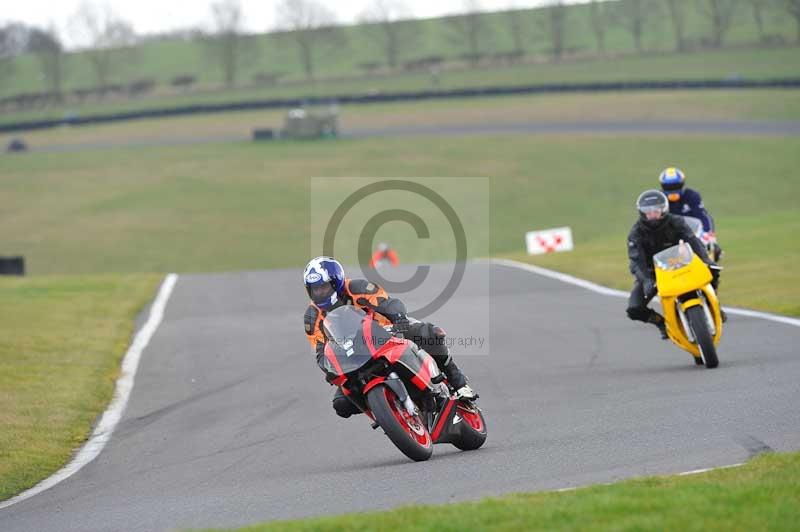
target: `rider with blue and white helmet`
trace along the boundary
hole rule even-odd
[[[716,241],[716,235],[713,219],[706,209],[700,194],[695,190],[685,186],[686,178],[685,173],[677,167],[668,167],[661,172],[659,179],[661,189],[668,199],[670,213],[699,219],[703,225],[702,241],[713,254],[714,261],[719,261],[722,251]]]
[[[329,257],[317,257],[308,263],[303,274],[304,283],[309,297],[315,306],[324,311],[328,311],[341,301],[345,286],[345,277],[343,268],[339,262]]]
[[[382,325],[391,325],[431,355],[459,397],[466,399],[478,398],[467,384],[467,379],[454,362],[448,348],[444,329],[433,324],[409,319],[406,313],[406,306],[401,300],[389,296],[383,288],[365,279],[347,279],[340,263],[331,257],[321,256],[313,259],[306,265],[303,275],[303,281],[311,302],[304,315],[304,327],[307,338],[316,354],[318,366],[325,372],[324,353],[326,339],[322,326],[323,319],[328,312],[342,305],[353,305],[365,311],[371,310],[375,312],[375,319]],[[344,417],[360,413],[360,409],[345,396],[338,387],[332,402],[337,415]]]

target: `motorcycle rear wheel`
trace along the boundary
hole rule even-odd
[[[706,316],[703,307],[698,305],[690,308],[686,310],[686,316],[696,340],[701,353],[701,356],[707,368],[716,368],[719,363],[714,343],[706,321]]]
[[[429,432],[422,421],[419,415],[413,417],[409,416],[394,392],[388,386],[379,385],[368,392],[366,399],[376,420],[387,436],[403,454],[415,461],[425,461],[431,457],[433,450],[433,443]]]
[[[487,437],[487,433],[485,421],[482,412],[475,406],[458,403],[456,415],[461,418],[460,437],[458,440],[453,442],[453,445],[459,449],[465,451],[477,449],[483,445]]]

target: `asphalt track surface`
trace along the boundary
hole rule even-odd
[[[712,370],[696,367],[687,354],[659,338],[655,328],[625,319],[625,301],[504,265],[471,263],[458,292],[432,319],[445,326],[451,336],[469,335],[479,328],[476,320],[488,315],[490,355],[458,357],[480,394],[490,435],[483,449],[463,453],[449,445],[437,446],[430,462],[414,463],[405,458],[379,430],[372,431],[364,415],[345,420],[336,417],[330,406],[331,388],[324,383],[300,327],[305,295],[296,270],[181,276],[168,303],[164,320],[144,353],[127,411],[111,440],[99,457],[67,480],[45,492],[0,511],[0,531],[164,530],[191,527],[244,525],[258,521],[389,508],[408,503],[443,503],[511,492],[563,488],[644,475],[673,473],[740,462],[764,450],[788,451],[800,448],[800,328],[761,319],[731,316],[720,346],[720,368]],[[452,270],[444,265],[431,269],[431,282],[443,286]],[[427,302],[427,295],[414,292],[405,298],[412,307]]]
[[[504,134],[682,134],[715,135],[778,136],[800,136],[800,121],[685,121],[608,121],[574,122],[534,122],[431,125],[352,129],[347,130],[339,137],[354,139],[381,137],[401,137]],[[155,137],[151,139],[98,142],[81,142],[49,143],[45,146],[37,147],[34,142],[30,147],[31,151],[46,152],[63,152],[127,147],[150,147],[241,142],[252,140],[248,133],[237,135],[196,135],[181,137]]]

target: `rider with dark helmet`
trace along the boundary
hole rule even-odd
[[[688,243],[692,249],[710,268],[713,276],[712,285],[716,290],[719,280],[719,267],[709,258],[705,247],[693,233],[682,217],[669,213],[668,198],[659,190],[647,190],[640,195],[636,204],[639,215],[628,236],[628,246],[629,266],[635,280],[629,299],[627,313],[630,319],[654,324],[661,332],[662,338],[667,339],[666,327],[663,316],[647,306],[649,302],[657,293],[654,268],[652,259],[653,255],[682,241]]]
[[[675,167],[668,167],[662,171],[658,178],[662,190],[669,200],[669,213],[697,218],[702,222],[703,228],[701,240],[713,254],[714,261],[721,259],[722,251],[716,240],[715,224],[713,219],[706,209],[700,193],[695,190],[685,186],[686,177],[683,171]]]
[[[323,319],[328,312],[342,305],[352,305],[365,311],[374,311],[376,320],[382,325],[391,325],[395,331],[401,333],[431,355],[459,397],[466,399],[478,397],[467,384],[467,380],[450,356],[443,329],[430,323],[409,319],[404,302],[389,296],[383,288],[365,279],[347,279],[340,263],[333,258],[321,256],[310,261],[304,270],[303,279],[311,303],[304,314],[304,325],[307,338],[315,351],[318,365],[324,372],[324,349],[326,340],[322,325]],[[345,418],[362,411],[344,395],[338,387],[332,402],[337,415]]]

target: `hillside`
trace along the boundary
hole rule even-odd
[[[156,81],[155,92],[171,92],[170,81],[180,75],[196,76],[198,87],[207,89],[222,85],[222,70],[209,59],[207,45],[193,40],[166,40],[139,45],[134,59],[116,72],[113,82],[122,83],[145,79]],[[305,75],[294,44],[287,34],[269,33],[249,37],[248,53],[242,58],[237,86],[251,85],[257,73],[278,75],[282,85],[305,80]],[[319,80],[364,75],[363,64],[385,62],[367,25],[355,25],[342,28],[346,37],[342,45],[317,49],[315,54],[316,76]],[[565,59],[611,57],[635,52],[633,38],[622,25],[611,16],[605,39],[605,53],[599,54],[591,28],[589,5],[567,6],[565,48]],[[460,58],[467,51],[455,35],[449,18],[419,20],[419,28],[400,51],[399,61],[403,63],[426,57],[439,56],[446,60],[445,68],[463,64]],[[526,62],[547,60],[551,46],[546,31],[546,12],[542,8],[516,11],[513,18],[519,21],[524,33],[523,44]],[[512,51],[514,47],[507,11],[481,14],[483,31],[480,37],[480,49],[487,57]],[[648,54],[674,51],[675,43],[669,15],[663,6],[647,17],[642,43],[643,51]],[[18,59],[13,77],[0,85],[0,97],[47,90],[34,57],[27,55]],[[742,2],[724,42],[725,47],[753,47],[761,40],[749,4]],[[775,5],[765,12],[764,32],[773,44],[792,43],[796,40],[795,22]],[[69,53],[64,88],[68,91],[95,85],[85,53]],[[686,35],[690,44],[699,47],[710,37],[710,22],[700,14],[693,0],[684,1],[686,16]],[[617,2],[604,2],[605,8],[611,12]]]

